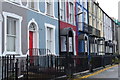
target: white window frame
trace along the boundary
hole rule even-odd
[[[74,4],[73,0],[71,1],[69,1],[69,23],[71,24],[75,24],[75,20],[74,13]],[[73,8],[72,15],[73,18],[71,22],[70,20],[70,15],[71,11],[70,6],[71,2],[73,4]]]
[[[12,54],[16,55],[14,54],[18,54],[22,55],[21,46],[21,27],[22,17],[18,15],[13,13],[3,12],[4,22],[4,51],[3,55],[9,54],[13,55]],[[7,51],[7,17],[11,17],[19,20],[17,20],[17,24],[16,31],[17,29],[16,33],[17,31],[16,36],[16,48],[15,52],[11,52]]]
[[[53,30],[52,34],[54,35],[52,35],[53,39],[53,49],[52,50],[54,51],[51,51],[53,55],[56,55],[55,50],[55,26],[51,24],[45,23],[45,30],[46,38],[45,36],[46,44],[46,50],[47,48],[47,29],[48,27],[53,29]]]
[[[47,11],[47,0],[45,0],[45,14],[50,16],[55,17],[54,12],[54,0],[50,0],[52,3],[52,7],[51,11],[52,9],[52,14],[48,14]]]
[[[39,32],[38,25],[34,18],[33,18],[29,21],[28,26],[28,34],[27,32],[28,36],[28,39],[27,37],[28,41],[28,50],[29,48],[29,31],[31,30],[29,30],[31,23],[34,23],[36,26],[36,30],[32,32],[34,32],[36,33],[32,35],[37,37],[37,40],[36,40],[38,44],[37,45],[36,47],[34,44],[33,45],[33,49],[34,47],[37,48],[35,47],[39,48]],[[33,43],[34,43],[35,40],[33,38]]]
[[[64,21],[66,20],[66,3],[65,0],[60,0],[60,19]],[[64,4],[63,4],[64,6],[62,7],[62,4],[64,2]],[[61,19],[61,16],[63,16],[63,18]],[[62,11],[63,11],[63,14]],[[62,8],[64,8],[62,9]]]

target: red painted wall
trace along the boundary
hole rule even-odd
[[[73,29],[75,31],[77,30],[76,26],[73,25],[62,21],[60,21],[60,29],[68,28],[68,27]],[[75,43],[76,47],[76,53],[78,56],[78,40],[77,35],[75,36],[76,40],[76,45]],[[75,33],[76,33],[77,32],[75,32]]]

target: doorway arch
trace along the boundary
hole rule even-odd
[[[39,31],[37,22],[33,19],[29,22],[28,27],[28,45],[29,55],[31,56],[35,55],[39,55],[38,48],[39,50]]]

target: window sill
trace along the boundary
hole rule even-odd
[[[3,53],[3,56],[10,55],[20,56],[21,55],[16,52],[12,52],[6,51]]]
[[[54,16],[50,14],[47,13],[46,15],[54,18]]]
[[[40,12],[38,10],[33,8],[29,7],[30,9],[35,11],[38,12]]]

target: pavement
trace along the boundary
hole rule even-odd
[[[120,80],[120,72],[119,74],[120,70],[120,65],[112,65],[114,66],[109,66],[103,69],[96,71],[92,73],[87,73],[86,75],[82,76],[76,75],[79,76],[72,80]]]

